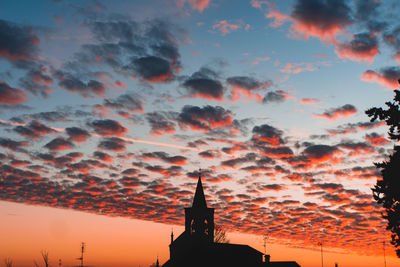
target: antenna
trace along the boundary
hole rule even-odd
[[[263,237],[263,243],[264,251],[264,255],[266,255],[266,245],[268,238],[269,238],[267,234],[266,233]]]

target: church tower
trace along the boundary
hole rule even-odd
[[[185,208],[185,231],[188,235],[206,240],[212,243],[214,242],[214,208],[208,208],[207,206],[205,197],[201,180],[201,175],[199,175],[198,181],[195,194],[193,201],[192,207],[188,208]]]

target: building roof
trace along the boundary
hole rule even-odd
[[[268,267],[301,267],[297,262],[293,261],[278,261],[276,262],[270,262],[265,266]]]
[[[233,253],[241,252],[242,253],[247,252],[245,253],[250,253],[254,254],[263,255],[263,253],[247,245],[239,244],[221,243],[213,243],[214,248],[220,250],[225,250],[229,251]]]

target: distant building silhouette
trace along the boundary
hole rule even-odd
[[[231,267],[301,267],[295,261],[279,262],[270,262],[270,255],[265,255],[261,252],[247,245],[220,243],[214,243],[214,209],[207,207],[206,201],[200,176],[199,176],[192,207],[185,208],[185,230],[179,237],[174,240],[172,231],[171,234],[171,242],[169,246],[170,252],[170,259],[161,266],[164,267],[220,267],[222,266]]]

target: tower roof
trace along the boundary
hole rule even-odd
[[[192,207],[195,208],[207,208],[206,200],[205,197],[201,180],[201,176],[199,175],[198,181],[194,198]]]

